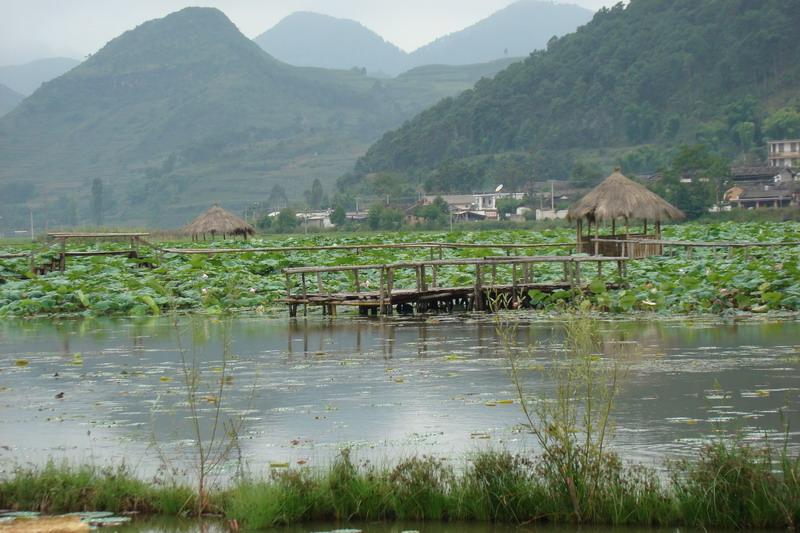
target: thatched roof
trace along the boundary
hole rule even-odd
[[[613,220],[619,218],[654,221],[673,220],[679,220],[685,217],[684,213],[642,185],[629,179],[617,169],[612,174],[575,204],[571,206],[568,212],[568,220],[575,220],[586,218],[592,221]]]
[[[234,235],[251,235],[255,233],[255,229],[244,220],[234,215],[215,204],[211,208],[201,215],[197,217],[194,221],[184,228],[185,232],[191,235],[215,234]]]

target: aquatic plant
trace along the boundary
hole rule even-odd
[[[210,256],[165,254],[143,247],[139,260],[116,256],[69,258],[66,272],[28,277],[28,258],[0,260],[0,316],[25,316],[59,314],[150,316],[175,306],[178,310],[216,314],[238,311],[268,311],[286,292],[281,269],[289,266],[316,265],[381,264],[429,259],[429,250],[413,249],[314,250]],[[625,287],[607,290],[604,281],[614,281],[614,276],[600,276],[585,269],[582,276],[587,285],[582,296],[596,310],[612,312],[723,313],[735,310],[762,312],[773,310],[800,310],[800,267],[797,263],[797,248],[787,247],[771,249],[734,250],[732,254],[706,249],[695,249],[690,258],[683,249],[670,249],[668,255],[629,263]],[[503,250],[492,248],[492,243],[568,243],[574,241],[574,232],[566,227],[541,231],[476,231],[424,233],[401,232],[393,233],[296,235],[243,242],[216,242],[211,247],[309,246],[313,247],[378,243],[430,242],[486,244],[485,248],[443,250],[444,258],[479,257],[504,254]],[[736,241],[800,241],[800,222],[726,222],[713,224],[695,223],[664,227],[664,238],[672,240]],[[534,290],[528,296],[535,306],[546,310],[569,308],[574,296],[568,290],[547,294]],[[473,278],[469,267],[443,267],[438,275],[441,285],[467,284]],[[538,282],[558,281],[561,276],[560,265],[537,265],[532,273]],[[348,276],[331,274],[325,278],[326,288],[334,291],[352,288],[352,280]],[[75,244],[75,250],[120,250],[118,243]],[[521,254],[567,254],[567,247],[517,251]],[[398,288],[414,284],[414,274],[400,272],[394,282]],[[56,257],[56,251],[37,256],[37,263],[44,264]],[[377,273],[363,274],[373,287],[378,285]],[[499,279],[510,280],[510,270],[498,269]],[[180,248],[190,244],[175,242],[161,245]],[[7,245],[0,247],[0,253],[15,250]]]

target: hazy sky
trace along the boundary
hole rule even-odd
[[[0,65],[22,63],[43,57],[66,56],[80,59],[96,51],[111,39],[143,22],[192,5],[217,7],[223,11],[245,35],[252,38],[270,28],[286,15],[299,10],[313,11],[358,21],[405,50],[410,51],[442,35],[459,30],[510,4],[513,0],[202,0],[195,1],[177,0],[0,0]],[[594,11],[605,5],[613,5],[617,0],[569,0]]]

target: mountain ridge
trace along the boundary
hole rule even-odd
[[[24,98],[24,96],[2,84],[0,84],[0,117],[6,114],[16,107]]]
[[[281,61],[292,65],[338,69],[365,68],[369,74],[382,74],[394,76],[407,68],[407,54],[403,51],[357,21],[306,11],[300,11],[288,15],[273,27],[253,39],[263,49]],[[307,39],[309,35],[313,35],[315,40],[313,48],[306,46],[305,42],[297,39],[298,34]]]
[[[59,214],[66,210],[57,203],[68,197],[76,202],[84,220],[90,207],[91,182],[95,177],[105,180],[110,220],[132,224],[178,225],[215,200],[243,209],[255,199],[266,198],[274,185],[281,184],[296,198],[317,177],[327,184],[346,171],[379,135],[442,97],[469,87],[474,81],[507,66],[507,62],[463,68],[425,69],[394,80],[378,80],[357,72],[290,66],[272,57],[240,32],[221,11],[211,8],[187,8],[124,32],[79,66],[40,87],[0,121],[0,215],[7,224],[23,220],[27,208]],[[26,191],[26,195],[12,198],[4,204],[3,191]]]
[[[45,58],[18,65],[8,65],[0,66],[0,83],[24,96],[30,95],[43,83],[51,80],[63,74],[78,65],[80,61],[70,58],[60,57]]]
[[[264,50],[284,62],[295,65],[345,69],[364,68],[371,74],[395,76],[409,69],[427,65],[466,65],[483,63],[508,57],[523,57],[534,51],[545,47],[550,38],[570,32],[591,19],[592,12],[578,6],[538,0],[519,0],[514,3],[471,25],[435,40],[409,53],[404,51],[357,21],[304,11],[292,13],[277,24],[254,39]]]
[[[630,4],[602,10],[576,32],[550,42],[547,50],[538,52],[454,98],[445,99],[384,136],[358,162],[353,172],[339,179],[343,189],[365,187],[367,174],[392,172],[411,189],[421,182],[434,189],[447,190],[456,183],[479,188],[492,185],[494,177],[510,171],[523,184],[532,174],[545,179],[564,179],[582,157],[603,157],[609,167],[632,154],[642,160],[634,166],[656,168],[652,145],[664,150],[682,143],[702,142],[732,159],[760,142],[765,114],[789,103],[800,76],[800,45],[788,37],[800,19],[790,0],[767,0],[757,5],[746,0],[729,1],[717,0],[631,0]]]
[[[572,4],[565,4],[536,0],[520,0],[463,29],[441,37],[413,51],[409,56],[411,63],[415,65],[444,63],[454,65],[485,62],[505,56],[526,56],[536,50],[544,49],[551,38],[567,34],[592,19],[592,11]]]

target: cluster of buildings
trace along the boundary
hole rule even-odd
[[[751,208],[775,208],[800,205],[800,139],[769,141],[767,148],[767,164],[760,166],[731,167],[731,174],[726,178],[727,187],[722,198],[723,206],[716,209]],[[537,193],[539,208],[519,207],[504,217],[499,208],[499,201],[506,199],[522,201],[526,193],[497,190],[492,192],[480,192],[468,194],[432,194],[421,197],[418,202],[405,208],[405,223],[412,224],[425,222],[415,214],[418,207],[432,204],[440,197],[448,206],[451,219],[454,223],[473,221],[490,221],[502,219],[521,220],[528,218],[539,220],[563,219],[567,217],[567,209],[557,209],[557,203],[562,205],[572,197],[575,191],[565,190],[555,193],[551,187],[551,191]],[[297,217],[302,228],[327,229],[336,226],[330,220],[332,209],[313,212],[298,212]],[[368,211],[354,211],[346,214],[348,220],[358,222],[366,220]],[[658,174],[644,179],[658,179]],[[681,181],[692,182],[688,177]],[[269,216],[278,216],[276,211]]]
[[[800,139],[784,140],[769,141],[767,147],[768,157],[766,166],[750,167],[732,167],[728,181],[728,189],[724,192],[723,200],[730,208],[776,208],[800,205]]]

